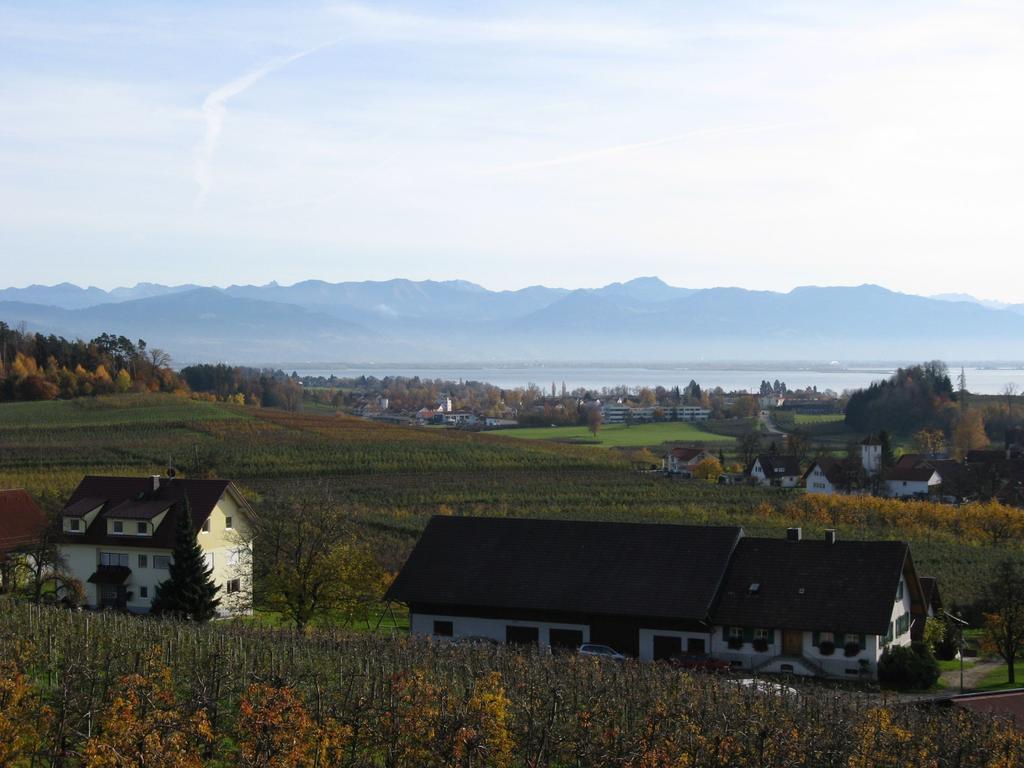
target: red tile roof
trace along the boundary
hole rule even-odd
[[[0,490],[0,554],[31,543],[46,525],[46,516],[27,492],[21,489]]]

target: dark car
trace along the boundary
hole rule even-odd
[[[732,667],[728,661],[717,659],[705,654],[679,654],[669,659],[669,662],[674,666],[684,669],[718,672],[728,670]]]

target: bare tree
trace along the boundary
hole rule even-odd
[[[148,353],[149,361],[154,368],[164,368],[170,365],[172,359],[170,354],[163,350],[158,348],[149,348]]]
[[[601,408],[596,406],[593,406],[587,409],[587,426],[592,435],[596,438],[600,430],[603,423],[603,414]]]
[[[1017,393],[1017,385],[1012,382],[1004,384],[1003,391],[1007,401],[1007,425],[1012,427],[1013,421],[1012,409],[1013,399]]]

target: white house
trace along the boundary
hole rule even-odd
[[[249,548],[253,511],[234,484],[227,480],[183,479],[160,477],[119,477],[87,476],[79,483],[62,512],[62,535],[60,547],[70,573],[85,586],[87,606],[118,608],[140,613],[148,612],[158,584],[168,579],[179,516],[188,508],[214,582],[220,587],[221,609],[226,613],[250,610],[252,559]]]
[[[927,498],[932,492],[937,492],[942,482],[940,474],[932,467],[927,464],[913,466],[898,465],[887,470],[883,476],[888,496],[900,498]]]
[[[411,632],[446,639],[474,636],[505,642],[572,648],[588,642],[605,644],[641,660],[654,661],[684,654],[710,655],[743,669],[846,678],[875,678],[879,658],[887,646],[909,644],[914,616],[925,616],[927,608],[907,543],[890,541],[837,541],[833,531],[817,541],[802,540],[799,529],[790,529],[786,539],[746,538],[738,527],[583,522],[552,520],[437,516],[431,520],[386,596],[409,605]]]
[[[748,473],[757,485],[786,488],[793,488],[799,485],[802,475],[797,457],[793,456],[762,454],[755,459]]]

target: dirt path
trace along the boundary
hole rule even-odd
[[[976,689],[982,678],[994,670],[1006,666],[1002,661],[988,660],[982,660],[969,667],[964,669],[964,692]],[[959,668],[943,672],[941,679],[946,688],[952,691],[959,691],[960,681],[960,673]]]

